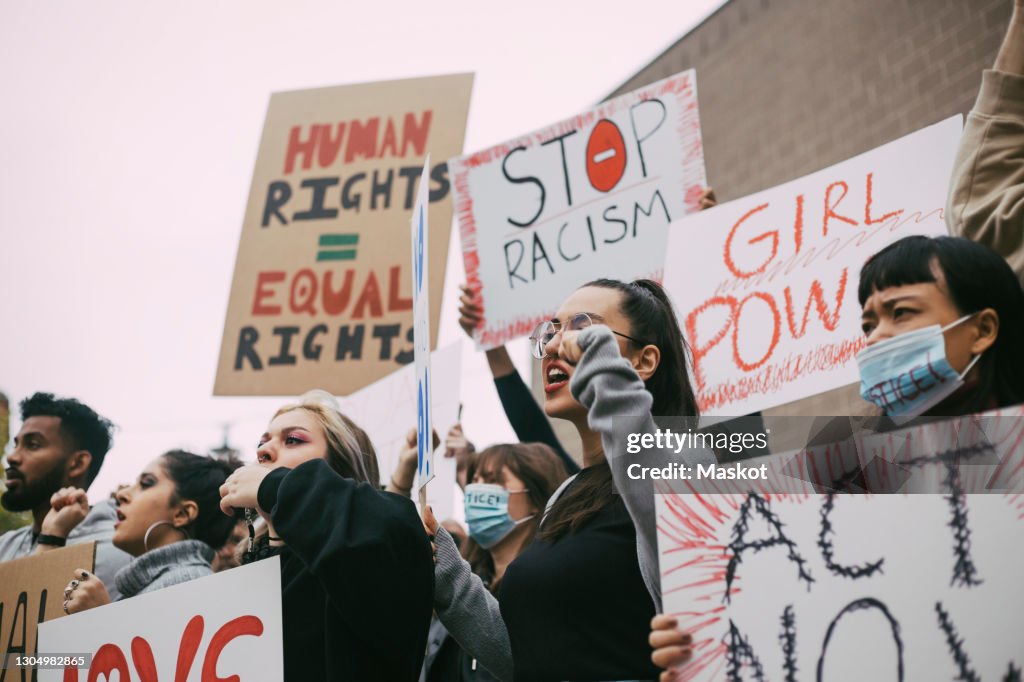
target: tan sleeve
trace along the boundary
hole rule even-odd
[[[1024,76],[986,70],[975,106],[968,116],[955,163],[946,212],[948,226],[953,235],[965,237],[989,246],[1005,258],[1024,285]]]

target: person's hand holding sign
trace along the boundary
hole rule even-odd
[[[418,460],[418,430],[414,427],[407,432],[406,440],[399,454],[398,464],[393,472],[385,489],[390,492],[410,498],[417,470]],[[434,449],[441,443],[438,434],[434,430],[432,434]]]
[[[68,584],[64,591],[63,610],[69,615],[107,604],[112,601],[103,582],[96,576],[83,569],[75,569],[74,574],[75,578]]]
[[[671,682],[676,676],[677,669],[692,658],[692,636],[679,630],[677,621],[674,617],[663,614],[658,614],[651,620],[651,632],[649,636],[649,643],[653,650],[651,658],[653,663],[660,668],[666,669],[659,677],[659,682]]]

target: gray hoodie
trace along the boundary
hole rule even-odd
[[[630,463],[661,463],[667,459],[691,464],[715,462],[715,455],[709,450],[691,450],[676,454],[671,451],[647,451],[637,455],[626,455],[627,436],[631,433],[655,433],[658,428],[650,412],[654,400],[629,362],[621,356],[615,336],[607,326],[595,325],[582,331],[577,338],[583,354],[570,382],[572,394],[587,410],[590,428],[601,433],[603,450],[610,466],[616,488],[622,495],[637,532],[637,553],[642,576],[659,613],[662,609],[655,508],[653,488],[628,481],[625,470]],[[466,653],[478,659],[480,663],[501,680],[513,680],[512,654],[508,635],[497,601],[460,555],[451,536],[440,527],[436,537],[437,558],[435,568],[435,607],[439,618]],[[563,484],[546,505],[548,509],[567,486]]]

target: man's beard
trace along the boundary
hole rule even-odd
[[[57,465],[41,479],[29,484],[25,478],[18,478],[20,484],[16,490],[7,489],[0,497],[0,504],[6,509],[14,512],[31,511],[48,502],[53,494],[62,487],[64,471],[62,465]]]

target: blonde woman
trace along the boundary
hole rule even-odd
[[[222,510],[255,509],[265,521],[267,531],[250,560],[276,555],[281,557],[285,680],[416,680],[423,659],[432,607],[433,569],[430,545],[414,506],[410,499],[379,490],[356,435],[330,399],[318,391],[278,410],[259,441],[256,463],[238,469],[221,488]]]

